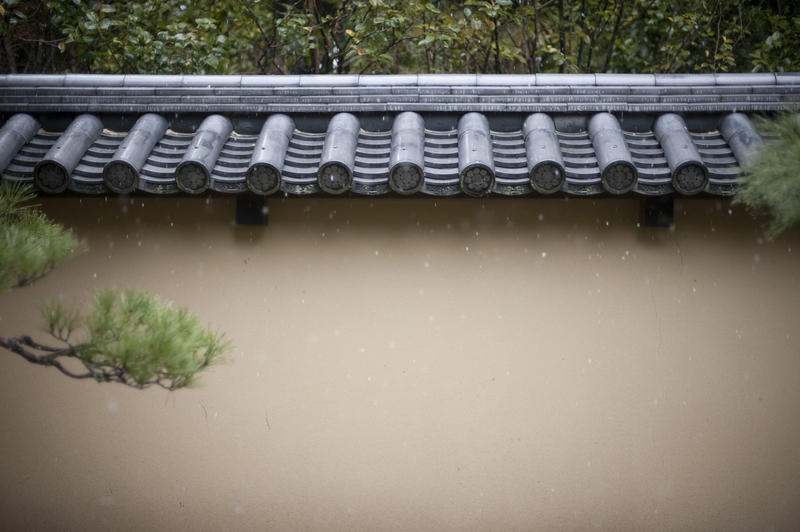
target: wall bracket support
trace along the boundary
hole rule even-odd
[[[236,197],[236,206],[235,223],[238,225],[268,225],[269,215],[269,208],[268,203],[265,197],[261,195],[251,194],[238,194]]]
[[[641,200],[641,207],[640,222],[645,227],[660,227],[665,228],[674,225],[674,202],[672,196],[647,197]]]

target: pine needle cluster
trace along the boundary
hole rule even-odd
[[[769,239],[774,239],[783,232],[800,223],[800,116],[793,114],[787,114],[774,120],[763,120],[757,125],[763,134],[771,140],[762,146],[753,163],[740,179],[740,186],[733,203],[744,204],[753,215],[766,218],[766,234]]]
[[[153,294],[130,289],[120,290],[97,290],[87,312],[52,301],[44,304],[41,310],[46,330],[60,345],[41,344],[29,336],[0,338],[0,346],[21,356],[32,363],[53,367],[73,378],[122,383],[139,389],[155,385],[171,390],[194,384],[198,373],[218,361],[231,346],[223,334],[215,333],[203,326],[195,315],[185,308],[173,309],[171,305]],[[29,186],[1,182],[0,187],[0,292],[31,282],[45,274],[57,264],[83,248],[73,233],[48,219],[31,202],[36,196]]]
[[[36,196],[29,186],[3,181],[0,185],[0,293],[14,287],[29,283],[45,274],[59,263],[84,248],[72,232],[51,221],[30,202]]]
[[[198,318],[185,308],[175,309],[156,295],[131,289],[119,290],[98,290],[86,314],[56,302],[46,302],[41,311],[46,329],[52,337],[63,343],[65,347],[43,345],[26,336],[14,338],[0,338],[0,345],[20,355],[32,363],[53,366],[63,373],[74,378],[96,380],[100,382],[117,382],[138,388],[144,388],[155,385],[171,390],[193,385],[199,372],[217,362],[231,346],[222,334],[212,332],[201,324]]]

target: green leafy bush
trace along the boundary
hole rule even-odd
[[[72,232],[51,221],[30,203],[35,196],[30,187],[3,182],[0,185],[0,293],[13,287],[26,284],[42,276],[58,264],[82,249],[82,245]]]
[[[26,336],[14,338],[0,338],[0,345],[22,356],[30,362],[55,367],[68,376],[81,379],[90,378],[102,382],[117,382],[138,388],[144,388],[155,385],[171,390],[193,385],[200,371],[219,361],[231,345],[222,334],[212,332],[201,324],[197,317],[184,308],[174,310],[170,304],[149,293],[128,289],[124,290],[97,290],[88,312],[84,313],[56,302],[48,302],[41,309],[47,333],[67,346],[58,347],[41,344]]]
[[[0,72],[195,73],[342,73],[473,72],[516,73],[561,71],[568,72],[662,72],[791,71],[800,69],[800,56],[796,52],[800,38],[800,4],[796,2],[699,2],[692,0],[584,0],[571,2],[535,0],[349,0],[279,1],[267,0],[50,0],[46,1],[0,0],[0,35],[5,53],[0,53]]]
[[[773,239],[786,230],[800,223],[800,122],[797,115],[787,114],[775,120],[763,120],[757,125],[767,138],[775,138],[761,148],[753,163],[739,181],[741,185],[734,199],[735,203],[744,204],[752,214],[759,216],[766,216],[768,220],[766,230],[768,238]]]

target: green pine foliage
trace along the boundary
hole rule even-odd
[[[20,354],[31,362],[55,366],[64,373],[76,378],[92,378],[100,382],[119,382],[137,388],[144,388],[155,385],[171,390],[194,385],[199,372],[220,361],[230,344],[223,334],[213,332],[201,324],[198,318],[185,308],[173,309],[169,303],[150,293],[130,289],[120,290],[97,290],[87,313],[50,301],[42,307],[41,313],[48,333],[68,346],[60,349],[33,343],[26,337],[0,340],[8,348]],[[85,371],[80,373],[60,363],[70,359],[77,359]],[[36,355],[33,350],[44,351],[44,355]]]
[[[775,138],[761,148],[753,164],[740,179],[740,187],[734,199],[735,203],[744,204],[755,216],[765,216],[767,220],[766,233],[768,238],[773,239],[783,232],[800,223],[800,119],[795,114],[787,114],[775,120],[764,120],[759,123],[759,128],[767,138]]]
[[[36,196],[28,186],[3,182],[0,185],[0,294],[13,287],[26,284],[40,277],[60,263],[82,249],[82,245],[72,232],[51,221],[29,202]]]
[[[198,373],[218,361],[231,346],[224,335],[210,331],[186,308],[174,309],[169,304],[151,293],[127,290],[98,290],[87,312],[55,302],[45,302],[41,311],[47,332],[63,345],[57,346],[40,344],[28,336],[0,339],[0,346],[21,356],[32,363],[54,367],[71,378],[94,379],[100,382],[118,382],[139,388],[157,385],[172,390],[194,384]],[[31,202],[35,196],[30,187],[4,182],[0,184],[0,292],[32,281],[45,274],[57,264],[83,248],[72,232],[49,220]]]

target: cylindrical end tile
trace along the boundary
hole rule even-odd
[[[352,171],[349,167],[337,162],[329,162],[320,166],[318,173],[318,185],[326,192],[332,194],[340,194],[344,193],[350,189],[352,185]]]
[[[177,167],[175,171],[176,183],[179,189],[184,192],[190,194],[200,194],[206,191],[210,185],[210,176],[211,170],[203,164],[197,161],[182,161]]]
[[[402,112],[395,118],[392,129],[392,137],[389,168],[389,183],[392,190],[400,194],[408,195],[418,192],[424,184],[424,147],[425,139],[424,120],[419,114],[412,112]]]
[[[281,175],[279,170],[275,167],[268,163],[256,163],[248,168],[246,175],[246,182],[249,190],[255,194],[266,195],[273,194],[279,190],[281,182]]]
[[[528,169],[532,186],[535,191],[544,194],[552,194],[562,189],[565,181],[565,171],[559,143],[554,123],[550,116],[542,113],[536,113],[531,115],[526,119],[523,127]]]
[[[19,150],[34,137],[40,126],[39,122],[32,116],[24,113],[18,113],[9,118],[0,130],[0,172],[4,170],[13,159]]]
[[[103,167],[103,177],[106,187],[114,192],[122,194],[133,192],[136,188],[139,172],[144,165],[150,153],[163,135],[167,128],[167,121],[160,115],[150,113],[144,115],[138,119],[116,151],[111,160]]]
[[[389,176],[389,183],[392,190],[403,195],[410,195],[420,191],[424,183],[424,168],[409,162],[401,162],[391,168]]]
[[[460,174],[460,185],[463,192],[468,195],[475,197],[480,197],[488,195],[492,190],[494,186],[494,173],[490,167],[477,163],[462,170]]]
[[[34,167],[34,181],[38,189],[49,194],[57,194],[65,191],[68,187],[71,171],[62,164],[56,161],[41,161]]]
[[[95,115],[84,114],[75,118],[67,129],[50,149],[45,156],[34,168],[34,182],[39,189],[47,193],[55,194],[65,191],[68,186],[70,176],[88,149],[101,133],[103,128],[102,122]]]
[[[609,192],[613,194],[623,194],[631,191],[635,186],[637,179],[637,171],[634,165],[626,161],[616,161],[607,165],[601,174],[601,179],[603,187]]]
[[[358,119],[354,115],[347,113],[339,113],[332,118],[328,126],[327,132],[322,151],[318,173],[318,184],[323,191],[332,194],[341,194],[349,190],[352,184],[354,164],[360,126]]]
[[[672,185],[675,190],[684,195],[692,195],[697,194],[705,190],[709,180],[707,168],[703,165],[688,161],[676,167],[672,174]]]
[[[294,122],[288,115],[276,114],[266,120],[256,143],[254,149],[246,175],[247,186],[252,192],[262,195],[273,194],[279,190],[281,182],[281,175],[288,147],[295,127]]]
[[[657,119],[654,126],[654,132],[656,137],[663,149],[671,171],[673,188],[681,194],[690,195],[699,193],[706,189],[708,181],[708,174],[706,166],[689,133],[684,121],[679,115],[672,113],[666,113]]]
[[[199,127],[182,160],[177,167],[175,173],[177,187],[184,192],[191,194],[200,194],[210,187],[211,173],[221,152],[233,129],[230,120],[220,115],[211,115],[204,120]]]
[[[491,135],[488,120],[482,113],[468,113],[459,118],[458,130],[459,173],[461,189],[465,194],[476,197],[488,195],[493,190],[495,178]]]
[[[739,165],[744,169],[751,166],[757,153],[764,142],[747,116],[741,113],[731,113],[724,117],[721,123],[720,129],[723,137],[729,145]]]
[[[531,185],[534,190],[542,194],[552,194],[561,190],[564,186],[566,173],[562,165],[552,162],[539,162],[530,171],[530,175]]]
[[[626,144],[622,130],[616,117],[609,113],[597,113],[589,120],[589,135],[595,151],[601,176],[601,181],[605,190],[613,194],[622,194],[632,191],[636,184],[638,173]]]
[[[138,169],[129,162],[124,160],[118,160],[116,161],[111,161],[104,166],[103,171],[103,179],[106,187],[113,192],[120,194],[127,194],[133,192],[136,188],[138,176]]]

